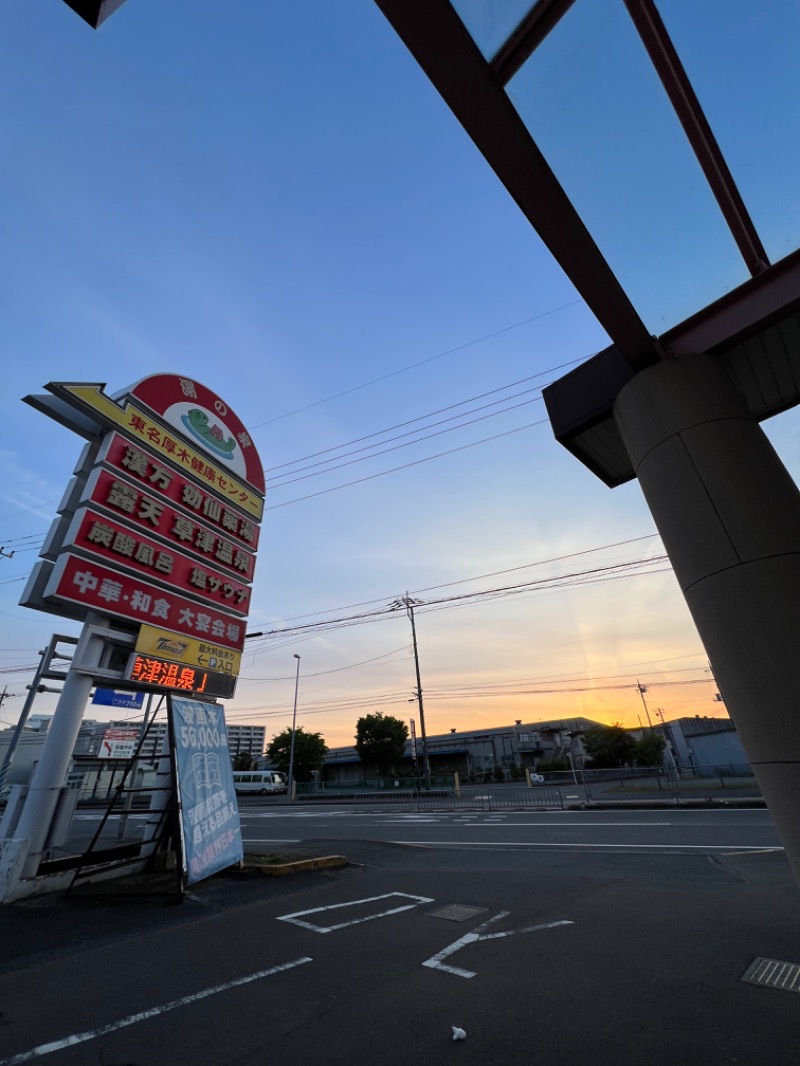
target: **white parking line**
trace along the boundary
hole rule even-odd
[[[379,896],[367,898],[305,910],[276,918],[276,920],[287,922],[303,927],[322,934],[326,934],[346,927],[397,914],[414,908],[420,904],[433,902],[433,898],[417,896],[401,892],[391,892]],[[329,926],[321,926],[311,922],[303,920],[306,916],[388,899],[399,898],[413,901],[403,905],[372,914],[342,922]]]
[[[582,822],[574,828],[582,828],[585,826],[604,826],[609,827],[624,826],[668,826],[673,823],[667,822]],[[501,827],[517,827],[536,828],[540,826],[557,826],[564,828],[563,823],[559,822],[543,822],[527,823],[503,823]],[[488,821],[481,824],[490,825],[496,824]]]
[[[294,968],[314,960],[309,957],[301,957],[291,962],[275,966],[198,992],[149,1009],[97,1028],[68,1036],[59,1040],[44,1044],[0,1061],[0,1066],[13,1066],[96,1038],[209,997],[232,988],[247,984],[265,977]]]
[[[765,849],[763,845],[754,846],[729,844],[723,845],[699,844],[652,844],[573,842],[567,843],[488,841],[451,841],[429,840],[427,841],[389,841],[395,844],[425,844],[433,847],[440,846],[468,847],[480,846],[504,848],[536,848],[641,849],[700,850],[725,850],[736,847],[742,854],[767,850],[784,851],[783,846]]]
[[[247,843],[279,843],[283,844],[294,843],[299,843],[302,838],[254,838],[249,837],[245,838]]]

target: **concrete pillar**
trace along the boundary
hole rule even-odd
[[[620,392],[614,414],[624,442],[716,676],[718,684],[776,824],[795,877],[800,883],[800,492],[718,360],[705,354],[665,361],[643,370]]]

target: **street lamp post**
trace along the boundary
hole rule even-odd
[[[292,727],[287,784],[287,800],[291,802],[294,798],[294,762],[297,708],[299,683],[300,662],[301,656],[295,652],[294,657],[297,661],[294,699]]]

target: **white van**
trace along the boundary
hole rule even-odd
[[[279,772],[263,770],[265,771],[233,771],[233,777],[236,794],[258,794],[265,795],[269,793],[285,793],[287,789],[286,779],[285,775]]]

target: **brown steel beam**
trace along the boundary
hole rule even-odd
[[[506,94],[448,0],[374,0],[455,115],[627,361],[636,370],[659,360],[658,348]]]
[[[769,259],[686,72],[653,0],[623,0],[702,169],[751,275],[759,274],[770,266]]]
[[[661,335],[659,339],[665,353],[670,357],[709,351],[715,354],[758,333],[800,308],[800,249],[774,264],[767,271],[751,279]]]
[[[490,68],[501,85],[505,86],[533,53],[573,4],[575,0],[539,0],[490,61]]]

